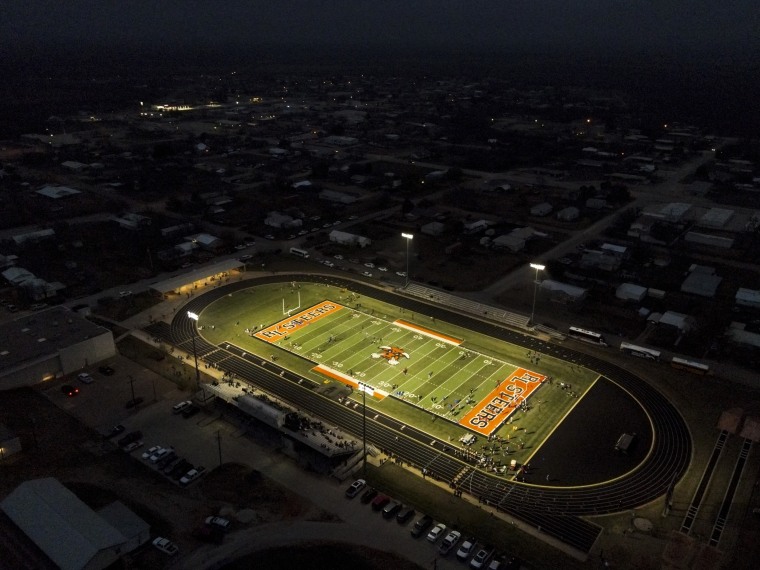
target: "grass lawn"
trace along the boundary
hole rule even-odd
[[[598,377],[596,373],[549,356],[526,353],[524,349],[418,313],[414,313],[341,288],[309,283],[257,285],[217,300],[200,313],[200,334],[213,345],[230,343],[263,358],[276,358],[279,364],[326,387],[365,384],[374,388],[378,397],[366,399],[369,406],[443,439],[457,440],[466,433],[496,434],[522,443],[523,448],[511,457],[522,463],[549,434]],[[571,383],[572,391],[551,389],[546,385],[550,376],[553,382]],[[528,411],[518,406],[525,400]],[[361,399],[358,389],[351,397]]]

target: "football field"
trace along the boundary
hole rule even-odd
[[[526,447],[517,453],[527,455],[554,430],[599,376],[598,374],[570,362],[534,352],[493,337],[390,304],[343,288],[323,284],[290,282],[258,285],[220,298],[204,308],[199,317],[199,333],[214,346],[234,345],[239,351],[269,359],[316,383],[317,392],[326,396],[341,395],[355,402],[365,396],[368,406],[437,436],[454,441],[467,434],[511,436],[516,434]]]
[[[463,347],[464,340],[436,331],[433,320],[428,328],[400,319],[389,320],[329,300],[325,300],[289,316],[276,323],[257,330],[246,329],[248,335],[296,354],[316,364],[313,371],[381,399],[389,396],[436,415],[458,423],[466,428],[486,436],[497,430],[546,380],[546,376],[524,369],[518,365]]]

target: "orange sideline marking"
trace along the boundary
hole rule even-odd
[[[291,317],[283,320],[265,329],[255,332],[254,336],[267,342],[273,343],[282,339],[287,335],[308,324],[317,320],[342,308],[342,305],[328,301],[322,302]]]
[[[457,339],[431,330],[402,320],[395,320],[393,324],[430,337],[444,342],[458,346],[463,342],[461,339]]]
[[[519,367],[514,372],[468,413],[459,420],[459,424],[484,436],[488,436],[498,429],[502,424],[515,410],[521,399],[525,399],[545,381],[546,377],[542,375]]]
[[[320,364],[312,369],[328,377],[350,386],[355,389],[359,389],[359,382],[352,377],[343,373]],[[381,400],[388,396],[388,393],[382,390],[375,388],[367,389],[367,393],[379,400]]]

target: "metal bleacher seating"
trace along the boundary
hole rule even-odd
[[[529,317],[484,304],[477,301],[460,297],[439,290],[426,287],[417,283],[411,283],[405,288],[399,290],[403,293],[423,299],[429,302],[442,305],[483,319],[497,322],[514,328],[523,329],[529,329]]]

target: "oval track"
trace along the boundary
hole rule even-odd
[[[264,283],[307,281],[345,287],[364,295],[445,321],[595,370],[630,393],[650,415],[653,429],[653,441],[650,453],[636,469],[616,480],[592,486],[568,488],[548,488],[507,481],[476,469],[456,458],[443,442],[415,429],[403,428],[395,419],[382,415],[367,424],[368,439],[381,448],[398,456],[404,461],[427,469],[445,482],[456,479],[461,488],[580,550],[588,553],[600,528],[575,517],[610,513],[633,509],[664,495],[674,479],[686,472],[691,456],[691,438],[684,420],[673,405],[660,393],[643,380],[621,368],[597,358],[435,306],[356,282],[325,276],[279,275],[233,283],[213,290],[189,301],[174,318],[171,327],[150,326],[151,332],[190,352],[194,322],[186,317],[186,311],[201,312],[206,305],[231,292]],[[281,369],[272,363],[248,355],[225,358],[222,367],[290,402],[356,434],[361,433],[361,405],[355,409],[313,393],[309,382],[298,383],[299,377]],[[218,348],[197,337],[198,355],[214,352]]]

